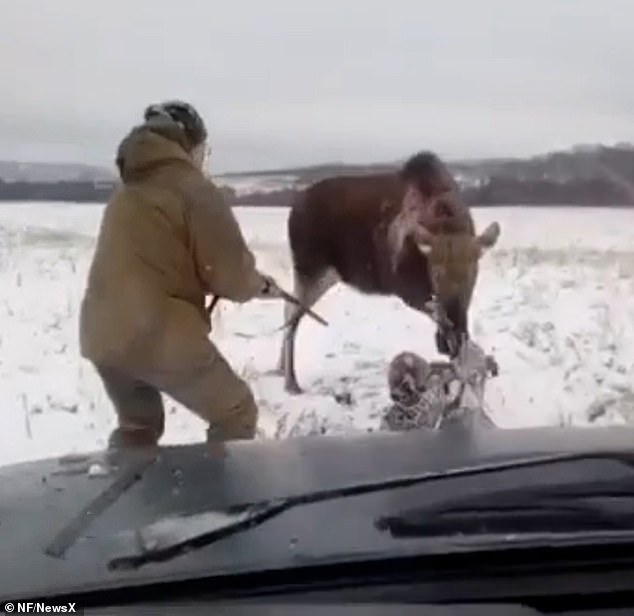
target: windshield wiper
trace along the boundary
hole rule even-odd
[[[543,486],[538,488],[516,488],[484,492],[478,495],[446,501],[439,505],[419,507],[380,518],[374,523],[377,529],[389,532],[394,538],[411,538],[452,534],[473,535],[477,534],[560,533],[603,531],[634,531],[634,484],[630,478],[620,478],[614,480]]]
[[[254,527],[288,510],[297,506],[412,486],[429,482],[449,479],[573,461],[604,460],[621,462],[631,466],[634,458],[631,452],[612,452],[608,453],[566,453],[537,456],[438,471],[431,471],[376,481],[364,482],[342,487],[322,490],[264,501],[237,505],[223,511],[205,511],[195,514],[161,519],[157,522],[130,532],[135,548],[132,553],[112,558],[108,564],[109,569],[134,569],[148,563],[168,560],[186,552],[203,547],[228,536]]]

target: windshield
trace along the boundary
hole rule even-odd
[[[19,0],[1,3],[3,108],[0,129],[0,466],[59,456],[179,444],[253,441],[280,444],[295,438],[440,429],[471,414],[486,430],[626,426],[634,419],[634,100],[632,81],[634,4],[617,0],[462,1],[426,3],[364,1],[184,3]]]

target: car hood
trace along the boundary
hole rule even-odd
[[[481,482],[468,477],[301,506],[253,528],[165,562],[149,564],[137,570],[113,571],[106,565],[126,545],[121,532],[132,530],[171,516],[185,515],[235,505],[430,471],[436,471],[545,454],[623,451],[634,448],[634,429],[619,428],[563,428],[477,431],[445,430],[436,432],[376,433],[353,436],[316,436],[282,440],[244,441],[228,444],[226,458],[210,457],[206,445],[165,446],[149,465],[139,464],[135,479],[115,496],[102,513],[88,522],[78,517],[84,508],[122,479],[125,465],[105,476],[76,469],[75,475],[57,458],[0,468],[0,601],[54,595],[189,578],[298,567],[304,565],[371,557],[392,556],[416,552],[424,542],[396,540],[376,529],[373,520],[387,512],[477,490]],[[44,552],[59,532],[74,520],[79,524],[62,557],[55,557]],[[522,480],[520,475],[513,476],[514,485]]]

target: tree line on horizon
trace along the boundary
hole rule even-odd
[[[580,148],[523,159],[496,159],[448,164],[461,183],[464,198],[470,204],[484,206],[507,205],[523,205],[634,206],[634,147],[628,144],[613,146],[598,146],[591,148]],[[61,181],[3,181],[0,177],[0,201],[62,201],[80,203],[105,203],[116,186],[116,181],[82,179]],[[337,174],[384,172],[397,165],[325,165],[293,170],[296,183],[276,190],[256,190],[238,193],[227,182],[227,178],[219,178],[219,186],[229,203],[236,206],[288,206],[306,184]],[[274,176],[275,172],[261,172],[253,176]]]
[[[634,200],[617,185],[609,180],[600,178],[571,180],[560,182],[549,180],[524,180],[512,178],[494,177],[479,186],[464,187],[462,191],[465,201],[471,204],[481,206],[518,205],[634,206]],[[70,181],[37,183],[23,182],[0,182],[0,201],[22,202],[33,201],[58,201],[76,203],[106,203],[116,184]],[[289,206],[301,189],[292,187],[271,191],[255,191],[238,195],[234,189],[228,186],[220,186],[225,197],[232,206]]]

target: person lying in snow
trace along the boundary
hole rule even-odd
[[[493,358],[484,354],[481,348],[470,339],[463,343],[459,356],[453,361],[428,362],[413,352],[401,352],[393,358],[388,369],[388,383],[392,405],[385,410],[381,425],[381,430],[400,431],[425,428],[436,429],[458,422],[483,427],[496,427],[484,410],[484,394],[487,378],[498,375],[498,367]]]
[[[192,106],[179,100],[148,106],[142,124],[133,128],[119,145],[116,161],[122,183],[105,208],[80,313],[80,353],[94,365],[116,410],[119,425],[110,436],[109,446],[156,445],[164,431],[165,414],[160,392],[165,392],[209,423],[208,440],[251,439],[255,434],[258,412],[250,387],[236,374],[209,338],[210,323],[205,301],[207,293],[241,303],[256,298],[275,297],[276,281],[260,273],[230,207],[203,171],[207,146],[207,132],[204,122]]]

